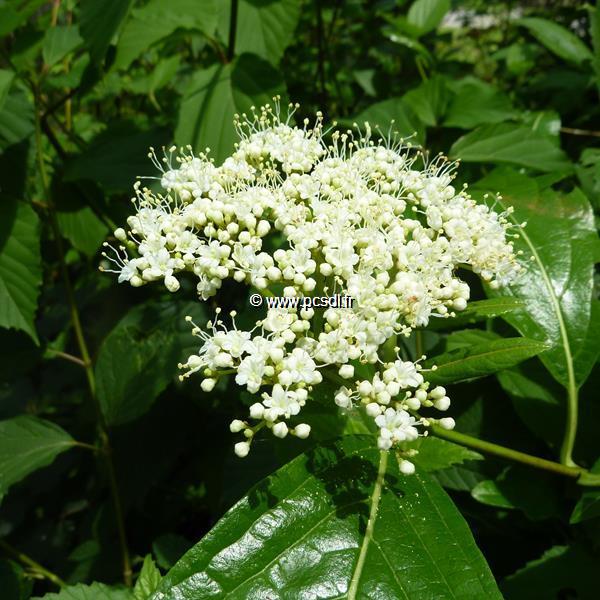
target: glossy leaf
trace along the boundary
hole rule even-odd
[[[492,86],[472,77],[468,77],[459,82],[455,82],[452,87],[455,95],[450,103],[444,122],[444,126],[471,129],[481,125],[499,123],[516,118],[518,113],[513,107],[508,97]]]
[[[47,30],[44,39],[42,49],[42,54],[45,64],[49,66],[54,65],[79,46],[83,41],[76,26],[56,26]]]
[[[380,453],[372,447],[372,437],[348,436],[334,445],[321,447],[293,460],[254,488],[224,516],[207,536],[186,554],[164,578],[153,600],[224,598],[255,598],[279,595],[283,589],[290,598],[317,596],[324,598],[349,597],[415,598],[425,591],[432,597],[457,598],[473,597],[500,598],[496,585],[464,521],[442,489],[423,473],[405,477],[400,474],[393,453],[389,457],[385,479],[381,488],[376,484]],[[373,498],[382,497],[371,534],[364,533]],[[364,562],[357,564],[359,553],[363,546]],[[354,590],[354,596],[347,595],[349,588]]]
[[[419,468],[428,472],[437,471],[444,469],[456,464],[461,464],[466,461],[483,459],[482,455],[463,446],[438,438],[431,436],[421,437],[415,442],[410,444],[409,448],[418,450],[418,454],[410,459]]]
[[[110,44],[120,28],[132,4],[132,0],[82,0],[80,8],[80,32],[94,62],[98,63],[102,61]]]
[[[433,329],[441,329],[452,328],[468,324],[472,324],[519,310],[523,307],[524,303],[520,299],[509,296],[497,296],[499,297],[469,302],[467,308],[463,311],[457,312],[455,317],[451,317],[442,319],[432,319],[427,327]]]
[[[427,380],[434,384],[446,384],[481,377],[495,373],[511,367],[548,349],[546,344],[532,339],[522,338],[503,338],[497,340],[461,348],[431,358],[423,364],[427,369],[434,365],[438,368],[427,373]]]
[[[563,151],[544,135],[527,127],[509,124],[483,125],[460,138],[454,143],[450,150],[450,157],[459,158],[464,162],[487,163],[505,163],[514,164],[545,172],[560,171],[570,171],[572,166]]]
[[[25,331],[37,342],[37,336],[34,322],[42,274],[40,260],[40,242],[39,223],[37,215],[29,205],[6,197],[0,205],[0,327],[13,328]]]
[[[162,577],[160,572],[153,560],[151,555],[147,555],[144,560],[141,571],[134,587],[133,594],[135,600],[148,600],[158,587]]]
[[[441,22],[446,13],[450,10],[450,0],[415,0],[411,5],[408,11],[407,17],[408,23],[418,28],[420,34],[424,34],[436,29]]]
[[[533,17],[519,19],[518,24],[528,29],[533,36],[551,52],[568,61],[580,64],[593,58],[591,51],[580,38],[566,28],[558,24],[543,18]]]
[[[533,180],[513,171],[497,170],[477,184],[476,189],[502,193],[501,207],[514,206],[514,222],[528,222],[514,246],[533,260],[527,260],[527,270],[513,285],[502,290],[489,292],[490,296],[511,294],[525,302],[524,310],[504,315],[505,319],[523,335],[552,344],[552,348],[539,357],[555,379],[565,386],[571,382],[578,387],[587,378],[600,350],[598,343],[600,321],[592,311],[592,296],[594,263],[598,253],[598,241],[591,207],[581,192],[576,189],[567,196],[550,190],[541,191]]]
[[[192,77],[182,99],[175,136],[176,142],[180,145],[191,144],[195,150],[203,150],[209,146],[218,164],[232,152],[237,135],[233,126],[234,115],[249,112],[251,107],[272,102],[273,97],[282,91],[282,81],[280,76],[269,63],[255,56],[247,54],[241,56],[232,63],[225,65],[215,65],[195,73]]]
[[[9,420],[0,421],[0,496],[4,495],[11,486],[39,468],[49,465],[61,453],[72,447],[75,443],[69,434],[53,423],[31,416],[20,416]]]
[[[101,583],[92,583],[91,585],[79,584],[63,588],[59,593],[49,593],[40,598],[35,598],[31,600],[135,600],[130,589],[111,587]]]
[[[162,0],[152,0],[146,4],[133,10],[131,15],[125,24],[119,39],[115,61],[113,67],[119,69],[127,68],[136,58],[154,44],[168,36],[178,29],[200,31],[212,36],[217,25],[218,11],[218,0],[170,0],[167,4]]]
[[[274,1],[254,0],[239,0],[235,44],[235,52],[237,56],[246,53],[252,53],[276,65],[280,62],[285,50],[292,40],[299,19],[301,7],[301,0],[280,0]],[[224,44],[228,44],[230,23],[230,2],[220,2],[221,14],[219,21],[218,31]]]

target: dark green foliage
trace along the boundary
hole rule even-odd
[[[393,452],[384,473],[368,423],[353,412],[343,419],[331,400],[332,384],[305,410],[315,422],[309,441],[260,439],[244,462],[233,456],[227,424],[254,400],[231,381],[219,383],[210,395],[200,391],[199,380],[179,382],[177,365],[197,348],[186,315],[202,326],[217,303],[202,304],[185,278],[177,298],[158,288],[133,289],[98,271],[102,243],[127,217],[136,176],[156,176],[147,149],[186,143],[222,162],[235,145],[233,116],[281,95],[281,105],[298,101],[297,123],[319,111],[345,128],[368,121],[375,132],[393,130],[435,156],[439,151],[461,162],[455,186],[468,182],[473,197],[501,211],[513,206],[513,223],[529,222],[514,245],[529,260],[526,273],[509,288],[489,290],[471,273],[462,273],[473,293],[467,311],[431,323],[428,331],[400,343],[407,358],[427,354],[428,380],[447,387],[458,432],[561,464],[589,469],[587,483],[598,483],[600,308],[596,263],[600,255],[596,212],[600,207],[600,7],[577,2],[484,2],[480,0],[62,0],[0,0],[0,555],[1,600],[151,600],[217,598],[340,598],[352,587],[356,598],[432,598],[585,599],[598,597],[600,487],[577,485],[575,479],[507,461],[492,450],[429,436],[414,442],[416,476],[402,476]],[[241,287],[223,287],[217,302],[246,325],[255,320]],[[371,533],[366,526],[379,488],[381,500]],[[368,542],[359,577],[354,577],[366,537]]]

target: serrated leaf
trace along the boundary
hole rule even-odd
[[[108,423],[114,425],[130,421],[145,413],[178,372],[177,364],[181,361],[184,350],[194,343],[189,325],[184,319],[187,314],[194,315],[201,321],[202,308],[193,303],[170,302],[150,303],[133,308],[117,325],[104,341],[100,348],[95,369],[97,378],[97,395],[103,413]],[[152,370],[152,377],[148,377],[148,370]]]
[[[49,593],[41,597],[34,598],[31,600],[135,600],[130,590],[124,588],[110,587],[101,583],[94,582],[90,585],[80,584],[63,588],[59,593]]]
[[[552,53],[568,61],[580,64],[588,60],[592,60],[593,56],[591,51],[580,38],[566,28],[556,23],[546,19],[536,17],[520,18],[516,23],[528,29],[533,36]]]
[[[40,260],[40,250],[39,223],[37,215],[30,206],[6,197],[0,205],[0,327],[13,328],[25,331],[37,342],[37,336],[34,321],[42,275]]]
[[[533,257],[527,264],[527,270],[510,286],[498,291],[488,290],[490,296],[511,294],[525,302],[524,310],[504,315],[505,319],[523,335],[549,343],[553,346],[539,357],[556,380],[564,386],[579,386],[585,381],[600,351],[597,341],[600,327],[600,315],[596,315],[596,302],[592,303],[594,262],[598,254],[599,243],[595,228],[592,208],[584,196],[577,188],[567,195],[549,190],[540,191],[535,182],[525,176],[510,170],[497,170],[476,184],[475,189],[502,193],[501,207],[514,207],[514,214],[510,217],[516,223],[527,221],[527,225],[520,233],[520,238],[515,241],[515,249],[523,251],[526,257]]]
[[[130,9],[133,0],[82,0],[80,8],[80,31],[93,61],[98,64],[103,60],[108,48],[121,26]]]
[[[437,368],[427,373],[427,380],[435,385],[452,383],[489,375],[511,367],[546,350],[550,347],[542,342],[525,338],[503,338],[497,340],[458,349],[431,358],[424,363],[424,368],[431,368],[434,364]]]
[[[469,460],[479,460],[484,459],[482,455],[463,446],[431,436],[421,437],[415,442],[407,446],[418,451],[417,455],[411,458],[411,461],[416,464],[418,468],[431,472],[447,468],[453,465],[462,463]]]
[[[249,112],[251,107],[272,102],[273,97],[283,91],[283,83],[280,75],[269,63],[255,56],[246,54],[241,56],[232,63],[225,65],[215,65],[195,73],[192,77],[182,99],[175,136],[176,141],[180,146],[191,144],[195,150],[203,150],[209,146],[213,155],[219,164],[232,152],[237,136],[233,124],[235,113]]]
[[[418,28],[420,35],[427,33],[436,29],[441,22],[446,13],[450,10],[451,5],[450,0],[415,0],[409,8],[407,16],[408,23]]]
[[[72,447],[75,443],[71,436],[58,426],[50,422],[31,416],[20,416],[9,420],[0,421],[0,497],[8,491],[9,487],[21,480],[34,471],[51,463],[61,453]]]
[[[452,87],[456,93],[449,105],[444,124],[448,127],[457,127],[465,129],[471,129],[480,125],[500,123],[516,118],[518,113],[513,107],[508,97],[503,94],[493,86],[473,77],[467,77],[459,82],[455,82]]]
[[[76,26],[56,26],[47,30],[44,36],[42,50],[42,54],[45,64],[49,66],[54,65],[79,46],[83,41]]]
[[[133,593],[135,600],[148,600],[157,589],[162,577],[158,568],[157,568],[151,555],[147,554],[144,560],[142,568],[134,588]]]
[[[113,68],[120,69],[126,68],[143,52],[159,41],[170,35],[178,29],[202,31],[207,35],[213,35],[217,24],[218,12],[217,0],[170,0],[167,4],[162,0],[152,0],[146,4],[133,10],[125,24],[119,39],[115,61]]]
[[[283,589],[288,597],[419,598],[425,589],[431,597],[456,598],[500,598],[495,582],[463,519],[441,488],[422,472],[408,477],[400,475],[395,457],[390,454],[386,469],[370,436],[347,436],[334,445],[320,447],[296,458],[254,488],[221,519],[209,534],[185,555],[165,577],[152,600],[188,600],[278,597]],[[377,500],[379,506],[369,534],[365,529],[368,516]]]
[[[285,50],[293,40],[293,34],[295,30],[300,16],[301,0],[279,0],[272,2],[266,2],[262,0],[239,0],[235,44],[235,54],[251,53],[261,57],[275,65],[279,64]],[[222,2],[218,28],[218,32],[223,43],[227,44],[229,40],[230,16],[231,2]]]
[[[551,140],[544,134],[523,126],[508,124],[483,125],[458,139],[450,149],[450,157],[459,158],[464,162],[487,163],[505,163],[514,164],[545,172],[560,171],[572,171],[572,166],[564,152]]]

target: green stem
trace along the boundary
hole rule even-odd
[[[578,418],[578,390],[576,386],[573,373],[569,372],[569,380],[567,390],[567,413],[565,430],[560,452],[560,457],[561,463],[570,466],[577,466],[572,457],[576,437]]]
[[[496,456],[515,461],[530,466],[564,476],[577,479],[588,472],[584,468],[569,466],[544,459],[496,444],[478,439],[474,437],[452,430],[446,430],[433,424],[430,428],[432,433],[437,437]]]
[[[348,600],[355,600],[357,596],[358,587],[366,559],[368,548],[372,539],[380,501],[387,465],[389,451],[380,451],[380,459],[377,477],[373,490],[371,498],[371,505],[369,517],[365,533],[361,547],[357,563],[352,576],[347,596]]]
[[[238,0],[231,0],[230,21],[229,32],[228,55],[228,59],[230,63],[235,55],[235,46],[237,26],[238,6]]]
[[[0,540],[0,547],[9,555],[28,567],[34,572],[42,576],[61,588],[67,585],[65,581],[55,574],[44,567],[27,555],[13,547],[3,540]]]
[[[42,151],[41,111],[39,92],[36,85],[33,90],[35,101],[35,137],[37,158],[41,181],[48,209],[49,220],[53,233],[58,252],[61,272],[69,305],[71,321],[86,374],[89,390],[96,409],[100,438],[108,475],[109,485],[114,506],[123,565],[123,578],[126,585],[130,586],[132,582],[132,574],[131,563],[126,539],[124,519],[112,458],[112,451],[105,421],[96,396],[96,386],[94,370],[85,338],[73,289],[66,264],[63,243],[54,205],[50,192],[50,188]]]
[[[424,352],[424,347],[423,334],[422,330],[415,330],[415,352],[416,356],[415,359],[418,360],[423,356]]]

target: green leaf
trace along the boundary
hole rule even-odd
[[[94,582],[90,585],[80,584],[63,588],[59,593],[49,593],[41,597],[34,598],[31,600],[135,600],[130,590],[124,588],[110,587],[101,583]]]
[[[592,600],[597,597],[598,581],[598,572],[597,557],[591,554],[581,546],[555,546],[548,550],[538,559],[532,561],[502,582],[502,590],[506,597],[514,599],[543,600],[554,598],[565,598],[569,596],[583,600]]]
[[[518,113],[513,107],[508,97],[503,94],[495,87],[473,77],[467,77],[459,82],[454,83],[452,87],[456,94],[453,98],[448,109],[444,125],[448,127],[456,127],[466,129],[471,129],[481,125],[499,123],[516,118]]]
[[[478,183],[473,190],[501,192],[504,198],[498,202],[504,207],[512,206],[515,212],[511,217],[515,223],[527,221],[527,225],[520,233],[520,238],[515,241],[515,250],[522,250],[527,258],[527,269],[512,286],[497,291],[489,290],[488,295],[512,295],[524,301],[525,305],[522,311],[507,314],[503,317],[524,336],[550,343],[553,347],[539,357],[555,379],[564,386],[581,385],[587,377],[600,351],[597,341],[600,334],[600,318],[592,319],[593,271],[599,247],[591,205],[577,188],[567,195],[549,190],[540,191],[535,181],[511,170],[496,170]]]
[[[34,321],[42,275],[40,256],[40,237],[38,216],[29,205],[6,197],[0,205],[0,327],[13,328],[25,331],[38,343]]]
[[[4,151],[7,147],[17,143],[29,137],[34,132],[34,117],[32,105],[28,98],[22,90],[18,89],[13,89],[7,96],[0,108],[0,152]]]
[[[3,104],[7,97],[10,87],[15,75],[13,71],[2,69],[0,69],[0,111],[2,108]]]
[[[119,39],[115,61],[113,68],[120,69],[127,68],[133,61],[154,44],[170,35],[178,29],[201,31],[208,35],[213,36],[216,27],[218,15],[217,0],[171,0],[167,3],[162,0],[152,0],[142,7],[134,9],[125,24]]]
[[[68,161],[65,168],[64,181],[72,181],[91,180],[99,184],[108,192],[118,192],[131,190],[137,176],[141,176],[150,173],[154,174],[155,168],[148,157],[148,150],[150,146],[159,148],[167,142],[167,130],[161,129],[141,130],[131,123],[127,122],[118,122],[112,124],[104,131],[95,137],[84,152]]]
[[[148,600],[157,589],[160,583],[162,577],[160,572],[150,554],[147,554],[144,560],[142,568],[134,588],[133,593],[135,600]]]
[[[472,324],[520,310],[524,306],[524,302],[517,298],[510,296],[497,296],[499,297],[482,300],[469,302],[467,308],[463,311],[457,312],[455,317],[451,317],[442,319],[432,319],[429,324],[429,328],[434,330],[461,327],[468,324]]]
[[[553,484],[555,480],[551,476],[545,477],[540,473],[534,478],[530,469],[515,467],[507,468],[496,480],[486,480],[479,483],[471,490],[472,497],[481,503],[501,508],[522,510],[530,520],[541,520],[560,515],[559,497]]]
[[[452,383],[489,375],[511,367],[548,349],[546,344],[532,339],[522,338],[503,338],[497,340],[458,349],[431,358],[424,363],[424,367],[429,368],[435,365],[438,369],[427,372],[426,379],[435,385]]]
[[[415,442],[410,444],[408,448],[417,450],[419,453],[410,459],[419,468],[429,472],[445,469],[453,465],[462,463],[469,460],[480,460],[484,457],[478,453],[457,444],[438,438],[431,436],[421,437]]]
[[[31,416],[20,416],[9,420],[0,421],[0,496],[4,495],[11,486],[39,468],[49,465],[58,455],[72,447],[75,443],[69,434],[53,423]]]
[[[120,424],[133,420],[146,412],[178,371],[177,365],[183,358],[182,353],[194,343],[189,325],[184,319],[187,314],[196,316],[201,321],[202,312],[196,303],[182,303],[171,300],[167,302],[153,303],[137,306],[122,319],[104,341],[100,348],[96,365],[97,392],[102,411],[108,423],[112,425]],[[151,369],[152,377],[147,376]]]
[[[6,600],[29,600],[33,586],[33,581],[18,564],[7,560],[2,560],[0,563],[0,590],[2,590],[3,596]]]
[[[508,124],[483,125],[458,139],[450,149],[450,157],[459,158],[465,162],[488,163],[505,163],[514,164],[546,172],[557,171],[570,171],[572,166],[564,152],[543,134],[532,130],[528,127]]]
[[[209,146],[217,163],[221,163],[233,150],[234,142],[238,139],[233,124],[233,118],[236,113],[249,112],[251,107],[272,102],[273,97],[282,92],[283,84],[280,74],[267,62],[255,56],[246,54],[241,56],[232,63],[225,65],[215,65],[195,73],[192,77],[182,99],[175,136],[176,142],[181,145],[191,144],[195,150],[203,150]]]
[[[425,474],[401,476],[394,455],[388,456],[373,448],[371,436],[347,436],[333,445],[320,447],[296,458],[256,486],[223,517],[206,537],[187,553],[163,579],[153,600],[188,600],[278,597],[283,589],[287,597],[419,598],[426,589],[428,596],[444,598],[500,598],[495,582],[462,517],[442,489]],[[370,527],[366,529],[367,519],[377,501],[379,505]]]
[[[129,11],[133,0],[82,0],[80,7],[80,32],[92,59],[96,64],[102,62],[109,46]]]
[[[551,21],[542,18],[532,17],[519,19],[517,23],[528,29],[531,34],[543,45],[551,52],[560,57],[576,64],[580,64],[588,60],[592,60],[593,56],[590,50],[579,37],[564,27]]]
[[[71,243],[73,247],[90,257],[94,255],[106,237],[108,230],[107,225],[97,217],[90,207],[84,207],[75,211],[57,212],[57,218],[61,232]]]
[[[600,517],[600,489],[596,488],[585,489],[575,507],[570,518],[570,523],[573,524],[580,523],[587,520]],[[598,460],[589,471],[595,474],[600,474],[600,460]]]
[[[340,122],[349,125],[356,123],[363,131],[367,122],[374,131],[380,130],[382,134],[387,136],[388,132],[396,133],[404,138],[411,138],[418,143],[424,143],[424,129],[423,125],[411,108],[402,98],[394,98],[373,104],[351,119],[340,119]]]
[[[42,49],[43,58],[46,65],[52,66],[58,62],[84,42],[75,26],[55,26],[47,30],[44,37]]]
[[[278,65],[286,48],[293,40],[293,35],[299,20],[301,8],[301,0],[278,0],[274,1],[256,0],[239,0],[238,9],[235,45],[235,54],[252,53],[270,62],[274,65]],[[221,14],[218,26],[218,32],[223,43],[227,44],[229,39],[230,17],[231,2],[221,2]]]
[[[405,94],[402,99],[413,111],[420,120],[425,124],[429,126],[434,126],[438,124],[446,111],[449,96],[447,88],[446,78],[440,75],[434,75],[427,80]]]
[[[415,0],[408,10],[407,17],[408,23],[418,28],[421,35],[429,32],[437,28],[445,15],[450,9],[451,5],[450,0]]]

